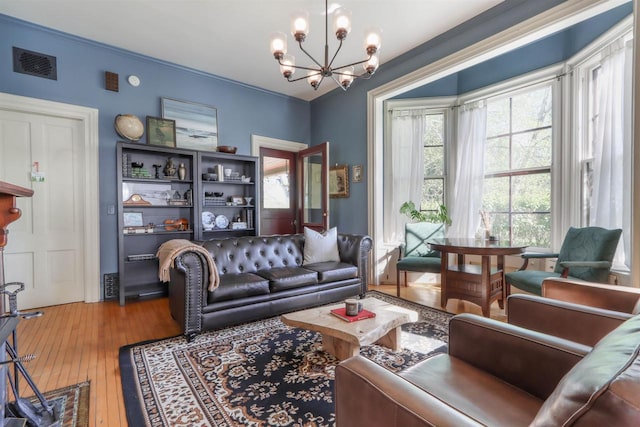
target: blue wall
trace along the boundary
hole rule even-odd
[[[363,164],[366,178],[367,145],[366,98],[367,92],[449,55],[564,2],[560,0],[507,1],[387,63],[383,64],[371,80],[356,81],[345,95],[340,91],[334,91],[313,101],[311,107],[311,139],[313,144],[328,140],[331,144],[330,158],[332,163],[349,164]],[[561,35],[553,36],[539,44],[532,44],[512,53],[507,54],[399,96],[403,98],[447,96],[460,94],[561,61],[579,50],[615,23],[632,12],[632,4],[628,3],[607,13],[604,18],[596,18]],[[331,224],[353,232],[364,233],[368,232],[367,213],[367,184],[353,183],[350,187],[350,199],[332,199],[330,212]]]
[[[197,102],[217,107],[219,124],[219,140],[221,145],[236,145],[240,154],[250,154],[250,135],[255,134],[282,139],[310,143],[310,104],[305,101],[276,94],[135,54],[53,31],[5,16],[0,14],[0,92],[96,108],[99,112],[99,169],[100,202],[101,274],[117,271],[117,216],[107,214],[107,206],[116,204],[116,164],[115,159],[117,135],[113,125],[114,117],[121,113],[135,114],[143,120],[146,115],[161,116],[160,97],[166,97]],[[13,46],[57,57],[58,81],[50,80],[12,72],[12,50]],[[120,92],[112,92],[104,89],[104,71],[119,73]],[[126,84],[126,75],[138,75],[142,82],[138,89]]]
[[[396,99],[401,99],[459,95],[542,68],[567,60],[584,48],[616,24],[633,12],[632,4],[628,3],[577,24],[563,31],[494,58],[439,80],[399,95]]]

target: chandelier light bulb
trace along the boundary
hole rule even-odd
[[[363,63],[363,67],[365,71],[369,74],[374,74],[377,69],[379,65],[379,60],[377,56],[376,55],[372,55],[370,59],[367,62]]]
[[[309,32],[309,13],[305,11],[299,11],[293,14],[291,24],[291,33],[296,41],[300,42],[304,41],[306,37]]]
[[[270,50],[276,59],[281,59],[287,51],[287,39],[285,34],[281,32],[277,32],[272,34],[270,41]]]
[[[371,28],[365,32],[365,48],[368,54],[374,54],[380,49],[381,45],[381,41],[380,30],[376,28]]]
[[[307,82],[316,90],[319,85],[322,78],[322,77],[319,71],[311,70],[307,72]]]
[[[281,61],[280,70],[284,77],[288,79],[294,74],[295,70],[295,56],[286,54],[282,57]]]
[[[339,81],[341,85],[345,88],[347,88],[350,86],[354,79],[354,68],[355,67],[351,66],[340,70],[338,71],[342,74],[339,75]]]
[[[334,31],[338,40],[344,40],[347,36],[351,29],[351,17],[352,13],[347,9],[341,7],[336,9],[334,13],[333,23],[334,25]]]

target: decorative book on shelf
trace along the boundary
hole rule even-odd
[[[376,317],[376,313],[363,309],[361,312],[354,316],[350,316],[346,315],[346,307],[334,309],[329,312],[334,315],[345,321],[349,322],[353,322],[357,321]]]

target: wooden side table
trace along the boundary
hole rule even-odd
[[[433,249],[441,252],[441,307],[446,308],[448,299],[453,298],[470,301],[481,306],[484,317],[490,317],[490,305],[493,301],[498,300],[500,308],[504,307],[505,294],[504,289],[504,255],[515,255],[523,253],[526,246],[514,245],[507,241],[493,241],[457,238],[430,239],[427,243]],[[480,266],[465,264],[465,255],[477,255],[481,256],[482,261]],[[449,266],[449,253],[457,254],[457,264]],[[497,256],[497,268],[493,269],[491,263],[491,256]]]

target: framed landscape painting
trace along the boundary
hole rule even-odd
[[[218,132],[217,109],[214,107],[197,103],[177,100],[169,98],[161,98],[162,117],[175,120],[176,124],[176,146],[179,148],[204,151],[216,151],[218,144]]]

